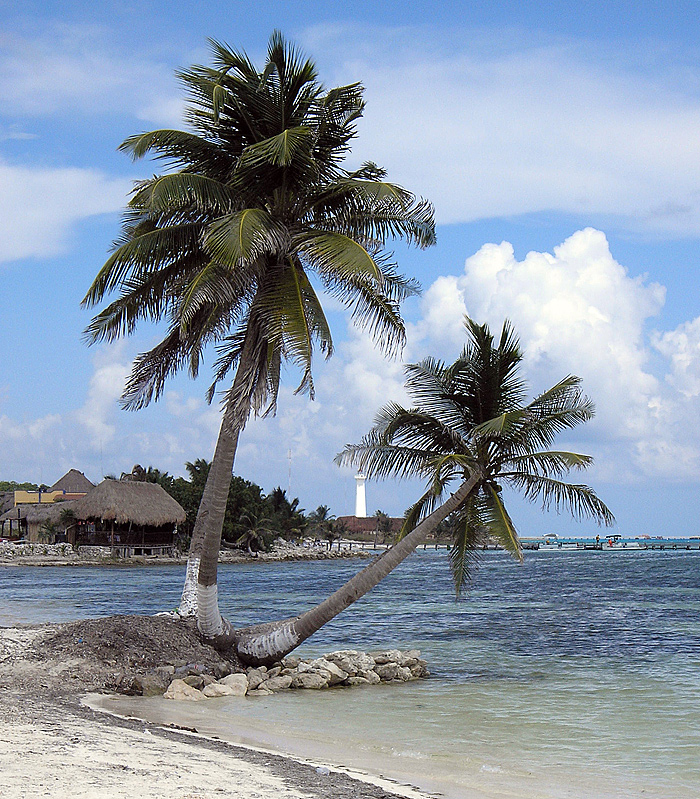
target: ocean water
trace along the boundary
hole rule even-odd
[[[108,703],[111,710],[189,726],[238,742],[274,748],[330,764],[341,764],[381,774],[457,799],[469,797],[540,799],[628,797],[654,799],[696,799],[700,794],[700,552],[528,552],[522,567],[498,551],[484,554],[473,585],[462,601],[453,600],[445,552],[418,551],[374,590],[300,647],[299,654],[315,655],[335,649],[420,648],[433,676],[417,683],[319,692],[292,692],[248,700],[223,699],[189,705],[158,699],[122,699]],[[0,570],[0,624],[62,620],[119,613],[150,613],[175,607],[179,598],[184,568],[8,568]],[[296,614],[320,600],[363,565],[358,561],[224,566],[220,572],[221,611],[238,625]]]

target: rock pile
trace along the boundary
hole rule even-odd
[[[18,544],[11,542],[0,542],[0,558],[5,559],[11,559],[15,557],[40,556],[47,556],[59,558],[70,558],[77,559],[77,556],[70,544],[66,543],[55,544],[29,543]]]
[[[165,698],[182,701],[197,701],[220,696],[267,696],[280,691],[292,689],[309,689],[318,690],[338,686],[375,685],[380,683],[413,681],[429,675],[426,662],[420,658],[420,650],[390,650],[372,653],[359,652],[355,650],[343,650],[310,660],[303,660],[292,655],[271,667],[250,667],[243,672],[225,675],[209,673],[204,667],[192,663],[179,667],[169,666],[159,667],[154,674],[142,678],[140,684],[132,686],[132,693],[151,694],[162,693],[162,686],[169,678],[169,684],[164,693]]]

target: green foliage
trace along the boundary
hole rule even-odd
[[[613,524],[613,514],[588,486],[568,483],[560,479],[574,470],[584,469],[593,462],[589,456],[549,449],[557,435],[593,418],[594,406],[581,392],[579,378],[570,375],[527,404],[524,384],[518,369],[524,355],[509,322],[505,322],[497,343],[487,327],[465,319],[468,342],[458,359],[449,365],[432,358],[406,367],[406,388],[416,405],[408,410],[393,402],[380,409],[373,428],[358,445],[348,445],[336,460],[342,465],[357,465],[370,476],[422,477],[427,482],[426,492],[406,513],[401,535],[405,535],[443,501],[451,483],[479,477],[474,489],[447,520],[453,543],[449,557],[457,595],[463,588],[480,546],[491,536],[516,557],[521,558],[519,537],[502,499],[502,483],[519,490],[530,500],[540,500],[544,509],[566,510],[576,518],[592,518],[599,523]]]
[[[36,484],[28,482],[19,483],[14,481],[0,481],[0,493],[19,490],[24,491],[38,491],[40,486]]]
[[[158,130],[131,136],[120,147],[136,160],[147,155],[164,160],[173,171],[142,181],[133,193],[115,249],[89,288],[82,304],[93,308],[116,290],[120,295],[94,317],[86,331],[87,342],[109,341],[132,334],[141,320],[165,321],[169,332],[153,349],[137,357],[122,400],[125,407],[140,408],[161,395],[168,378],[183,368],[196,377],[205,347],[215,344],[220,354],[209,396],[210,400],[218,383],[245,361],[245,384],[235,398],[239,426],[244,424],[249,414],[276,407],[281,362],[286,361],[300,369],[299,391],[314,395],[311,365],[314,348],[329,358],[334,348],[317,287],[339,300],[386,351],[395,352],[402,347],[406,335],[399,309],[402,300],[418,291],[417,283],[400,275],[384,243],[396,237],[423,248],[435,243],[433,206],[385,180],[385,171],[370,162],[351,172],[343,166],[365,105],[360,83],[326,90],[317,79],[316,68],[276,31],[270,38],[265,68],[257,70],[246,54],[212,40],[213,66],[193,66],[179,74],[188,94],[187,117],[190,131]]]
[[[307,520],[297,498],[289,501],[284,490],[277,486],[268,496],[257,484],[234,475],[231,481],[222,536],[223,540],[231,544],[240,543],[248,547],[248,540],[241,540],[242,535],[248,528],[260,533],[253,536],[258,542],[257,549],[267,549],[274,538],[281,537],[288,540],[301,538],[306,527]],[[187,516],[186,520],[180,527],[180,531],[185,538],[191,536],[211,464],[203,459],[198,459],[192,463],[185,463],[189,479],[181,477],[174,478],[166,472],[150,467],[146,470],[147,480],[160,484],[183,508]]]

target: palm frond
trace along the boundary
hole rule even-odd
[[[209,226],[204,238],[204,246],[211,257],[233,269],[244,263],[248,263],[263,256],[268,256],[277,259],[277,253],[286,249],[287,241],[287,234],[284,228],[264,210],[256,208],[246,208],[218,219]]]
[[[590,518],[600,524],[611,526],[615,523],[614,515],[605,504],[590,487],[580,484],[570,484],[543,475],[514,472],[503,478],[515,487],[522,490],[527,499],[541,501],[543,509],[567,510],[575,519],[580,520]]]
[[[484,522],[490,534],[509,552],[522,562],[522,552],[519,537],[512,521],[503,503],[499,492],[492,483],[485,483],[483,493],[483,516]]]
[[[455,589],[456,596],[459,597],[470,580],[479,560],[479,547],[485,545],[488,535],[488,524],[484,512],[483,493],[475,491],[470,495],[462,506],[452,516],[449,520],[451,539],[451,545],[449,553],[449,563]]]

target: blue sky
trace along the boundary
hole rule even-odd
[[[544,389],[570,371],[581,376],[599,411],[593,424],[561,444],[595,455],[596,465],[586,478],[611,505],[623,534],[698,534],[700,455],[700,62],[697,3],[473,3],[467,4],[328,2],[324,3],[0,2],[0,353],[0,478],[52,482],[73,466],[95,480],[140,463],[183,474],[185,462],[212,455],[219,413],[203,401],[208,380],[175,379],[161,402],[137,414],[119,411],[117,400],[133,356],[153,343],[157,330],[145,328],[114,347],[86,348],[80,335],[90,318],[79,302],[110,249],[132,181],[159,170],[152,162],[131,163],[116,147],[127,135],[160,127],[181,127],[183,96],[174,71],[208,61],[207,36],[226,41],[261,62],[270,32],[277,27],[316,61],[327,86],[358,80],[366,86],[367,109],[350,163],[371,159],[387,167],[391,178],[431,200],[436,206],[439,245],[423,253],[396,247],[401,270],[420,279],[424,295],[406,304],[408,363],[429,354],[452,360],[462,345],[460,321],[465,312],[498,328],[506,316],[514,322],[527,353],[526,371],[534,392]],[[316,363],[317,401],[292,396],[295,374],[286,378],[277,418],[251,422],[242,440],[235,471],[269,490],[280,483],[309,508],[326,502],[337,515],[353,511],[353,479],[331,464],[334,453],[366,432],[380,403],[402,397],[402,363],[386,363],[339,311],[329,308],[338,350],[330,363]],[[513,512],[523,534],[590,531],[513,499]],[[400,514],[418,491],[414,484],[368,484],[368,508]]]

